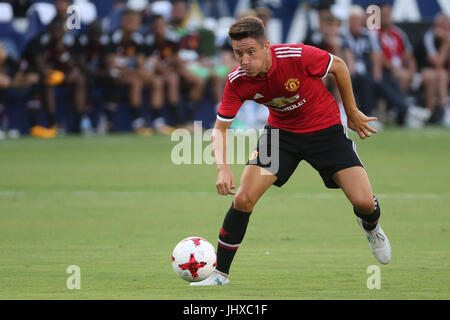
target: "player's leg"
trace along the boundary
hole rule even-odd
[[[342,125],[337,125],[322,130],[312,134],[301,137],[304,148],[303,157],[309,163],[319,172],[325,184],[329,188],[341,188],[353,206],[358,222],[363,229],[369,241],[374,256],[382,263],[388,263],[391,258],[391,251],[389,241],[378,223],[380,215],[380,207],[376,198],[374,197],[368,176],[358,156],[354,142],[348,138]]]
[[[253,152],[245,168],[240,180],[240,184],[232,204],[225,217],[219,236],[217,255],[217,264],[215,272],[208,278],[203,281],[190,284],[196,286],[227,284],[229,269],[238,248],[244,237],[251,213],[258,200],[271,185],[279,187],[286,183],[298,165],[301,160],[297,151],[296,141],[298,140],[295,134],[287,134],[282,130],[276,129],[266,125],[264,132],[259,138],[257,148]]]
[[[333,175],[333,179],[342,190],[355,209],[362,214],[364,214],[368,217],[372,214],[375,207],[375,202],[373,198],[373,193],[371,185],[365,169],[360,166],[354,166],[340,170]]]
[[[250,216],[257,201],[262,195],[278,178],[265,169],[254,165],[248,165],[245,168],[240,180],[240,184],[232,204],[225,217],[219,236],[217,254],[218,252],[217,270],[227,274],[229,273],[229,269],[237,249],[242,241],[246,231]]]
[[[388,239],[378,222],[380,217],[380,207],[376,198],[373,193],[368,176],[364,168],[359,166],[348,167],[337,172],[333,175],[333,179],[336,183],[343,191],[353,206],[354,212],[357,217],[358,222],[364,231],[369,241],[370,246],[374,255],[380,263],[386,264],[390,262],[391,258],[391,247]]]
[[[255,165],[247,165],[241,177],[240,185],[237,191],[233,202],[225,217],[220,231],[217,250],[217,262],[216,271],[208,278],[201,282],[191,283],[192,286],[205,286],[229,284],[228,275],[231,264],[238,248],[244,237],[251,213],[257,201],[268,188],[277,180],[276,176],[265,169]]]

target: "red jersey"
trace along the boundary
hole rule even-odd
[[[217,118],[223,121],[232,121],[245,100],[252,100],[269,108],[268,124],[276,128],[299,133],[311,133],[341,123],[339,108],[335,99],[323,84],[322,79],[327,75],[332,63],[332,55],[327,52],[312,46],[301,44],[279,44],[270,47],[272,55],[272,65],[266,77],[249,77],[242,68],[238,65],[229,73],[221,104],[219,108]]]
[[[411,45],[407,36],[400,28],[394,26],[387,30],[381,29],[377,30],[380,43],[383,53],[388,60],[392,63],[395,68],[399,68],[403,66],[404,62],[404,55],[405,51],[413,52],[413,50]]]

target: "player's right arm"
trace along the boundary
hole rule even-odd
[[[236,194],[233,190],[235,188],[234,177],[231,171],[229,166],[226,162],[226,147],[227,149],[226,141],[227,131],[230,127],[232,122],[230,121],[222,121],[217,119],[213,130],[212,137],[212,148],[216,164],[218,175],[216,185],[217,190],[220,195]]]
[[[233,190],[235,187],[234,177],[226,161],[227,147],[226,141],[227,131],[230,127],[234,118],[242,104],[243,100],[238,93],[238,88],[234,86],[227,80],[221,102],[217,115],[217,120],[216,120],[212,135],[212,148],[218,173],[216,185],[218,193],[221,195],[236,194]]]

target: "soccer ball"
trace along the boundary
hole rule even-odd
[[[172,254],[172,266],[175,272],[179,276],[183,279],[190,282],[197,282],[206,279],[214,270],[216,266],[216,255],[214,247],[206,240],[200,237],[188,237],[188,238],[181,240],[175,247]]]

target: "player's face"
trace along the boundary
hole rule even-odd
[[[241,40],[232,40],[231,44],[232,44],[234,54],[237,61],[247,74],[249,76],[256,76],[260,73],[268,72],[268,54],[270,57],[270,46],[268,40],[263,43],[259,40],[252,38],[245,38]]]

